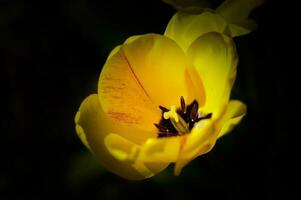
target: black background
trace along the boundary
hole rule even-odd
[[[173,177],[171,168],[154,178],[138,182],[124,180],[104,170],[98,165],[80,142],[74,131],[74,116],[82,100],[90,94],[96,92],[98,77],[105,60],[112,48],[122,43],[128,36],[152,32],[163,33],[167,23],[176,10],[160,1],[111,1],[60,0],[56,1],[1,1],[0,13],[1,83],[1,124],[0,199],[7,199],[44,199],[65,198],[80,199],[84,198],[103,199],[155,198],[174,199],[192,198],[197,199],[210,199],[220,198],[227,199],[292,199],[294,194],[288,192],[287,158],[288,150],[288,138],[286,105],[287,75],[278,63],[279,39],[279,7],[271,0],[253,12],[252,16],[259,24],[258,29],[251,34],[235,39],[240,59],[237,78],[232,97],[246,102],[248,106],[248,114],[237,128],[230,134],[219,140],[214,149],[208,154],[196,159],[186,167],[180,177]],[[214,1],[212,5],[218,5],[219,1]]]

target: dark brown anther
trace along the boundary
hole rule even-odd
[[[176,133],[165,133],[159,132],[158,134],[158,138],[165,137],[178,136],[178,134]]]
[[[158,136],[159,138],[163,137],[167,137],[169,135],[166,133],[158,133]]]
[[[159,131],[164,133],[168,133],[169,131],[169,129],[162,125],[154,123],[154,124]]]
[[[190,122],[188,123],[189,127],[189,129],[190,131],[193,127],[195,123],[196,122]]]
[[[185,101],[182,95],[180,99],[181,109],[184,114],[186,113],[186,108]]]
[[[159,108],[160,108],[162,112],[166,112],[170,111],[166,108],[160,105]]]
[[[201,121],[199,120],[210,119],[212,117],[212,113],[208,113],[210,114],[207,114],[204,116],[199,117],[196,121],[197,122]]]
[[[212,117],[212,113],[209,113],[204,116],[200,117],[202,119],[210,119]]]
[[[190,113],[190,118],[192,122],[195,122],[197,120],[198,116],[198,104],[195,100],[192,105],[192,107]]]

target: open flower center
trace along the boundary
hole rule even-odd
[[[179,136],[190,132],[191,130],[195,125],[197,123],[202,120],[206,119],[210,119],[212,117],[212,113],[207,114],[203,114],[199,109],[198,102],[195,100],[190,104],[186,106],[185,100],[182,96],[180,99],[180,108],[176,108],[175,106],[171,106],[170,110],[162,106],[159,106],[162,112],[162,116],[159,123],[154,124],[157,128],[159,132],[158,133],[158,137]]]

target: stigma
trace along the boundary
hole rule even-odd
[[[195,126],[195,124],[202,120],[209,119],[212,117],[212,113],[206,114],[202,114],[199,109],[198,102],[195,100],[190,104],[186,106],[185,100],[182,96],[180,99],[180,108],[175,108],[177,107],[173,105],[170,109],[168,109],[162,106],[159,106],[162,112],[162,116],[160,122],[154,124],[158,130],[158,137],[180,136],[189,133],[194,126]]]
[[[171,106],[171,110],[163,113],[163,116],[165,120],[167,120],[169,119],[172,124],[177,131],[178,131],[179,135],[185,134],[185,133],[189,132],[189,127],[185,120],[176,112],[175,106]]]

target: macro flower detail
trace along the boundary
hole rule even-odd
[[[83,144],[87,147],[106,169],[126,179],[137,180],[151,177],[163,170],[171,163],[175,164],[174,172],[178,176],[185,165],[197,157],[210,151],[215,144],[216,140],[230,131],[242,118],[246,112],[245,104],[237,100],[230,100],[231,90],[235,80],[238,58],[235,46],[231,36],[226,30],[212,30],[205,25],[199,34],[185,34],[181,36],[176,34],[188,28],[177,22],[177,14],[171,19],[164,35],[156,34],[147,34],[130,37],[121,45],[113,49],[106,61],[100,75],[98,85],[98,92],[87,97],[82,103],[75,117],[76,131]],[[211,20],[220,25],[214,18]]]
[[[181,97],[180,102],[181,107],[179,109],[175,109],[175,106],[172,106],[170,110],[162,106],[159,106],[162,112],[162,117],[160,121],[160,123],[156,124],[157,123],[153,124],[157,127],[158,131],[158,137],[162,137],[179,136],[184,134],[189,133],[194,126],[195,125],[202,120],[209,119],[211,118],[212,114],[212,113],[207,114],[203,115],[202,116],[200,112],[198,112],[198,102],[195,100],[189,105],[186,107],[185,101],[183,97]]]

